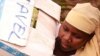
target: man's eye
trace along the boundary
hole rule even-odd
[[[78,39],[81,39],[81,37],[77,35],[73,36]]]
[[[69,31],[69,29],[68,28],[64,26],[64,28],[63,26],[64,31]]]
[[[66,28],[64,28],[65,31],[70,31]]]

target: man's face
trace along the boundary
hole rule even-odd
[[[75,50],[81,47],[90,39],[89,35],[77,29],[71,25],[69,24],[65,21],[61,24],[58,35],[58,39],[60,40],[60,46],[63,51],[70,51]]]

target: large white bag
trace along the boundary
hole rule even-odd
[[[34,5],[34,0],[0,0],[0,39],[8,42],[16,44],[21,46],[25,46],[26,44],[29,33],[29,29],[31,21],[33,11]]]

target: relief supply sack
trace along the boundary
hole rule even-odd
[[[8,42],[22,46],[25,46],[27,42],[27,40],[29,33],[29,29],[31,22],[32,15],[34,6],[34,0],[0,0],[0,39]]]

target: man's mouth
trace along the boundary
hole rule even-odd
[[[67,41],[59,37],[56,39],[58,39],[60,46],[60,48],[64,51],[69,51],[73,50],[73,48],[70,43],[66,42]]]
[[[71,51],[72,49],[72,47],[71,46],[64,43],[61,43],[61,49],[64,51]]]
[[[65,43],[61,43],[61,46],[66,49],[69,48],[71,48],[71,46]]]

